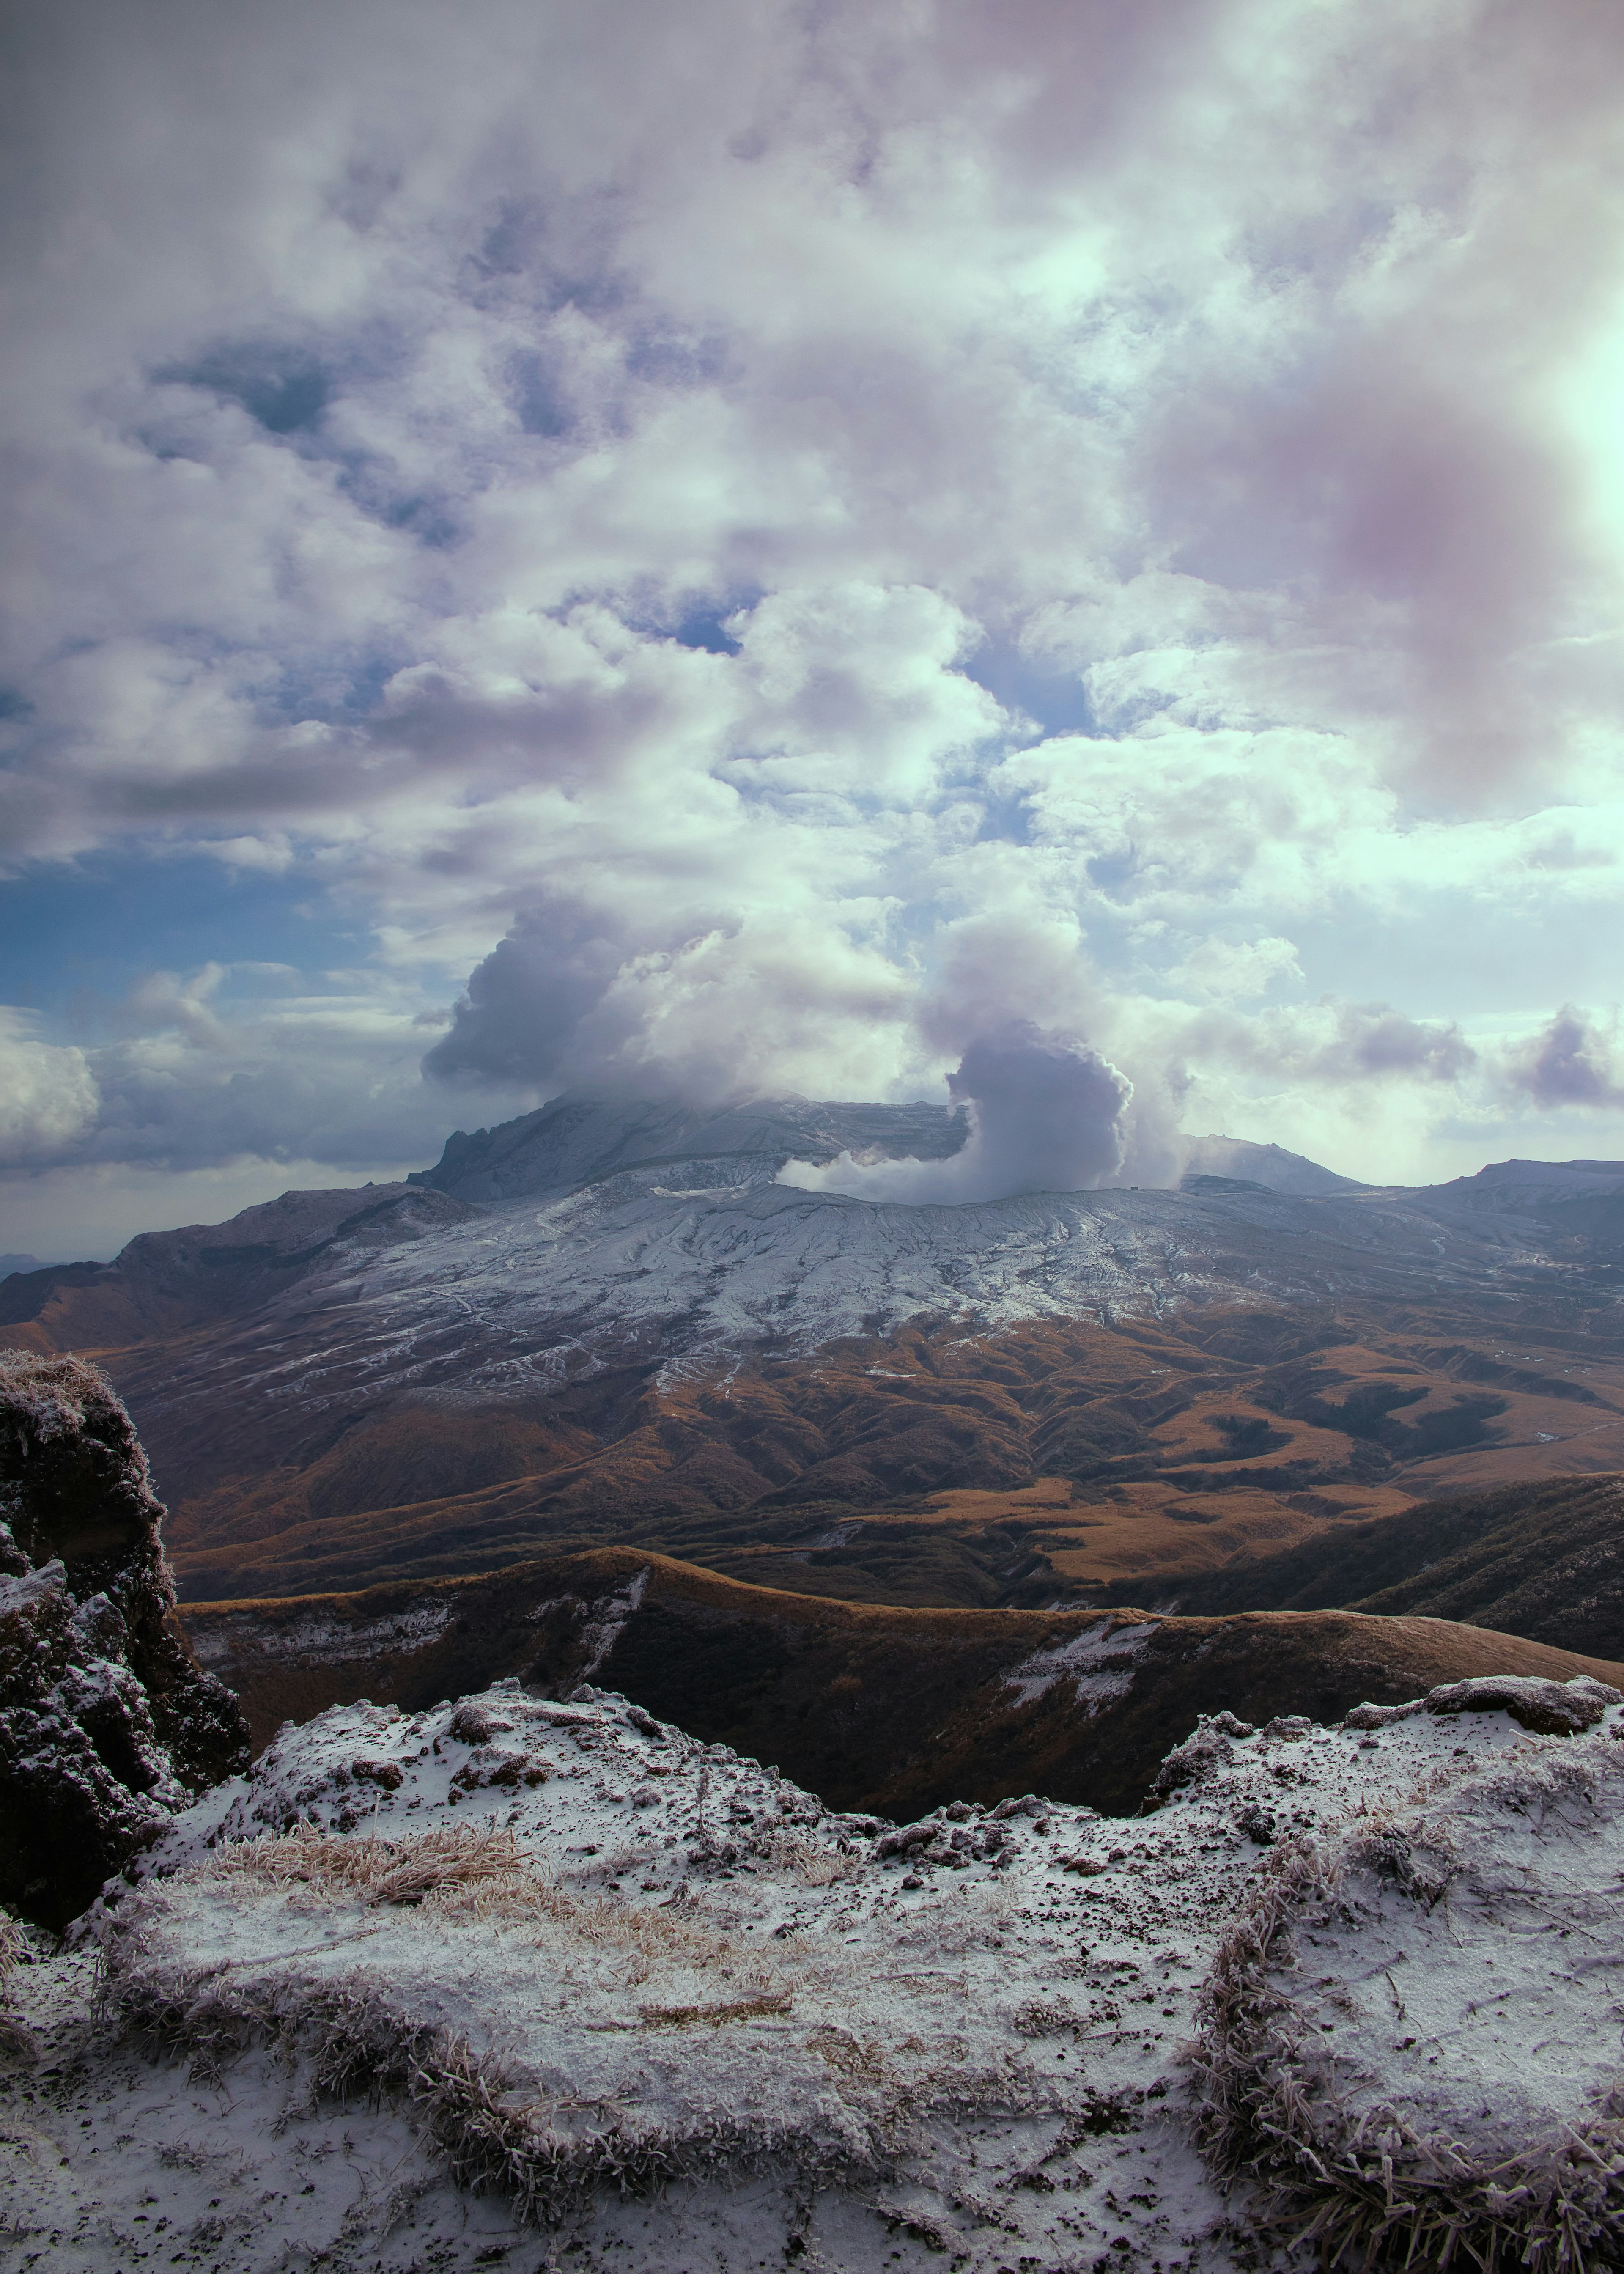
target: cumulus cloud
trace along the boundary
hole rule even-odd
[[[132,941],[139,1028],[92,1050],[102,1118],[61,1147],[198,1164],[225,1148],[371,1162],[386,1125],[408,1158],[475,1086],[492,1116],[563,1086],[915,1096],[1016,1025],[1089,1038],[1134,1084],[1118,1123],[1128,1176],[1170,1173],[1180,1113],[1358,1115],[1380,1095],[1423,1145],[1447,1097],[1503,1111],[1496,1032],[1585,990],[1624,820],[1611,760],[1620,703],[1617,372],[1621,190],[1613,158],[1624,52],[1595,0],[1321,8],[1302,0],[959,0],[915,10],[695,0],[655,39],[637,1],[473,0],[454,16],[421,0],[242,10],[64,0],[29,16],[15,55],[8,386],[17,528],[0,650],[0,843],[19,874],[154,846],[199,852],[360,926],[370,944],[342,985],[304,973],[304,999],[345,996],[346,1043],[246,1005],[229,983],[139,981],[175,952]],[[1509,917],[1531,944],[1508,976],[1456,943]],[[409,1053],[450,1005],[421,1083]],[[37,1039],[76,1049],[65,1007]]]
[[[966,1112],[968,1132],[964,1146],[944,1161],[904,1159],[862,1162],[847,1151],[826,1165],[791,1161],[780,1173],[779,1181],[802,1190],[841,1193],[867,1200],[912,1204],[958,1204],[1035,1193],[1092,1189],[1119,1171],[1124,1152],[1124,1116],[1133,1092],[1131,1081],[1094,1050],[1026,1024],[973,1041],[948,1082],[951,1097]]]
[[[0,1005],[0,1167],[52,1158],[71,1145],[93,1122],[100,1102],[97,1086],[84,1053],[77,1048],[54,1046],[39,1039],[36,1021],[27,1012]]]
[[[1418,1021],[1385,1004],[1335,1005],[1336,1038],[1310,1057],[1304,1070],[1315,1078],[1334,1080],[1400,1077],[1446,1082],[1455,1081],[1477,1063],[1477,1054],[1454,1023]]]

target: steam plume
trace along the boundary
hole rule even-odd
[[[1120,1170],[1124,1154],[1123,1117],[1133,1092],[1128,1078],[1092,1050],[1021,1022],[999,1034],[973,1040],[949,1083],[950,1094],[966,1111],[970,1133],[962,1149],[944,1161],[898,1160],[864,1163],[846,1153],[823,1166],[792,1160],[778,1180],[803,1190],[838,1192],[873,1201],[913,1204],[984,1201],[1029,1193],[1089,1190]]]

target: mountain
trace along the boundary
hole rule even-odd
[[[496,1129],[452,1134],[437,1165],[406,1180],[471,1202],[560,1196],[629,1170],[694,1161],[734,1163],[743,1173],[782,1167],[792,1157],[823,1163],[848,1150],[861,1157],[944,1158],[960,1149],[969,1129],[964,1112],[921,1103],[897,1106],[815,1101],[792,1096],[756,1100],[714,1113],[658,1101],[620,1105],[565,1096]]]
[[[1272,1190],[1298,1195],[1367,1191],[1372,1188],[1274,1144],[1261,1145],[1215,1134],[1192,1142],[1185,1157],[1184,1181],[1204,1176],[1258,1184]]]
[[[523,1563],[487,1577],[381,1587],[353,1594],[185,1607],[185,1631],[200,1664],[237,1693],[261,1745],[281,1724],[363,1697],[413,1710],[504,1677],[564,1696],[582,1679],[609,1685],[703,1739],[772,1761],[831,1804],[903,1817],[956,1798],[988,1803],[1027,1788],[1117,1814],[1139,1807],[1167,1751],[1189,1737],[1200,1715],[1229,1712],[1253,1724],[1293,1713],[1329,1723],[1361,1703],[1395,1704],[1442,1683],[1494,1674],[1624,1682],[1624,1665],[1436,1619],[1265,1612],[1219,1618],[1046,1611],[911,1609],[853,1605],[740,1584],[662,1557],[614,1547]]]
[[[561,1101],[500,1129],[452,1139],[437,1167],[405,1185],[289,1194],[222,1224],[141,1237],[112,1264],[56,1267],[0,1284],[0,1336],[21,1348],[94,1352],[131,1403],[173,1511],[169,1542],[184,1593],[195,1599],[329,1592],[390,1577],[451,1574],[618,1539],[763,1582],[867,1600],[997,1605],[1163,1597],[1163,1584],[1400,1512],[1420,1495],[1624,1467],[1624,1164],[1508,1163],[1436,1188],[1362,1188],[1268,1147],[1222,1156],[1246,1178],[1192,1170],[1183,1189],[1041,1194],[958,1207],[884,1204],[778,1185],[786,1158],[953,1149],[963,1126],[940,1108],[823,1104],[791,1098],[704,1115],[687,1108]],[[1262,1175],[1327,1183],[1329,1189],[1276,1190]]]

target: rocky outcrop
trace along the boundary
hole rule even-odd
[[[38,1922],[60,1926],[92,1901],[103,1882],[202,1790],[246,1763],[247,1730],[232,1693],[198,1668],[173,1623],[174,1590],[159,1536],[163,1509],[152,1492],[145,1457],[124,1408],[95,1369],[71,1357],[11,1356],[0,1362],[0,1901]]]

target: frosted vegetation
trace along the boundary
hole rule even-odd
[[[361,1703],[284,1732],[256,1766],[177,1817],[131,1891],[94,1909],[66,1952],[20,1933],[6,1939],[14,2084],[4,2264],[112,2272],[142,2259],[221,2269],[545,2267],[880,2268],[1234,2270],[1317,2264],[1320,2241],[1430,2266],[1449,2243],[1488,2263],[1516,2240],[1538,2274],[1614,2265],[1624,2228],[1615,1984],[1624,1851],[1624,1726],[1616,1694],[1596,1683],[1498,1680],[1455,1684],[1407,1709],[1358,1709],[1342,1728],[1209,1719],[1165,1764],[1147,1814],[1128,1822],[1027,1796],[986,1809],[957,1803],[910,1826],[831,1812],[767,1766],[697,1743],[617,1696],[588,1688],[559,1703],[508,1685],[412,1716]]]

